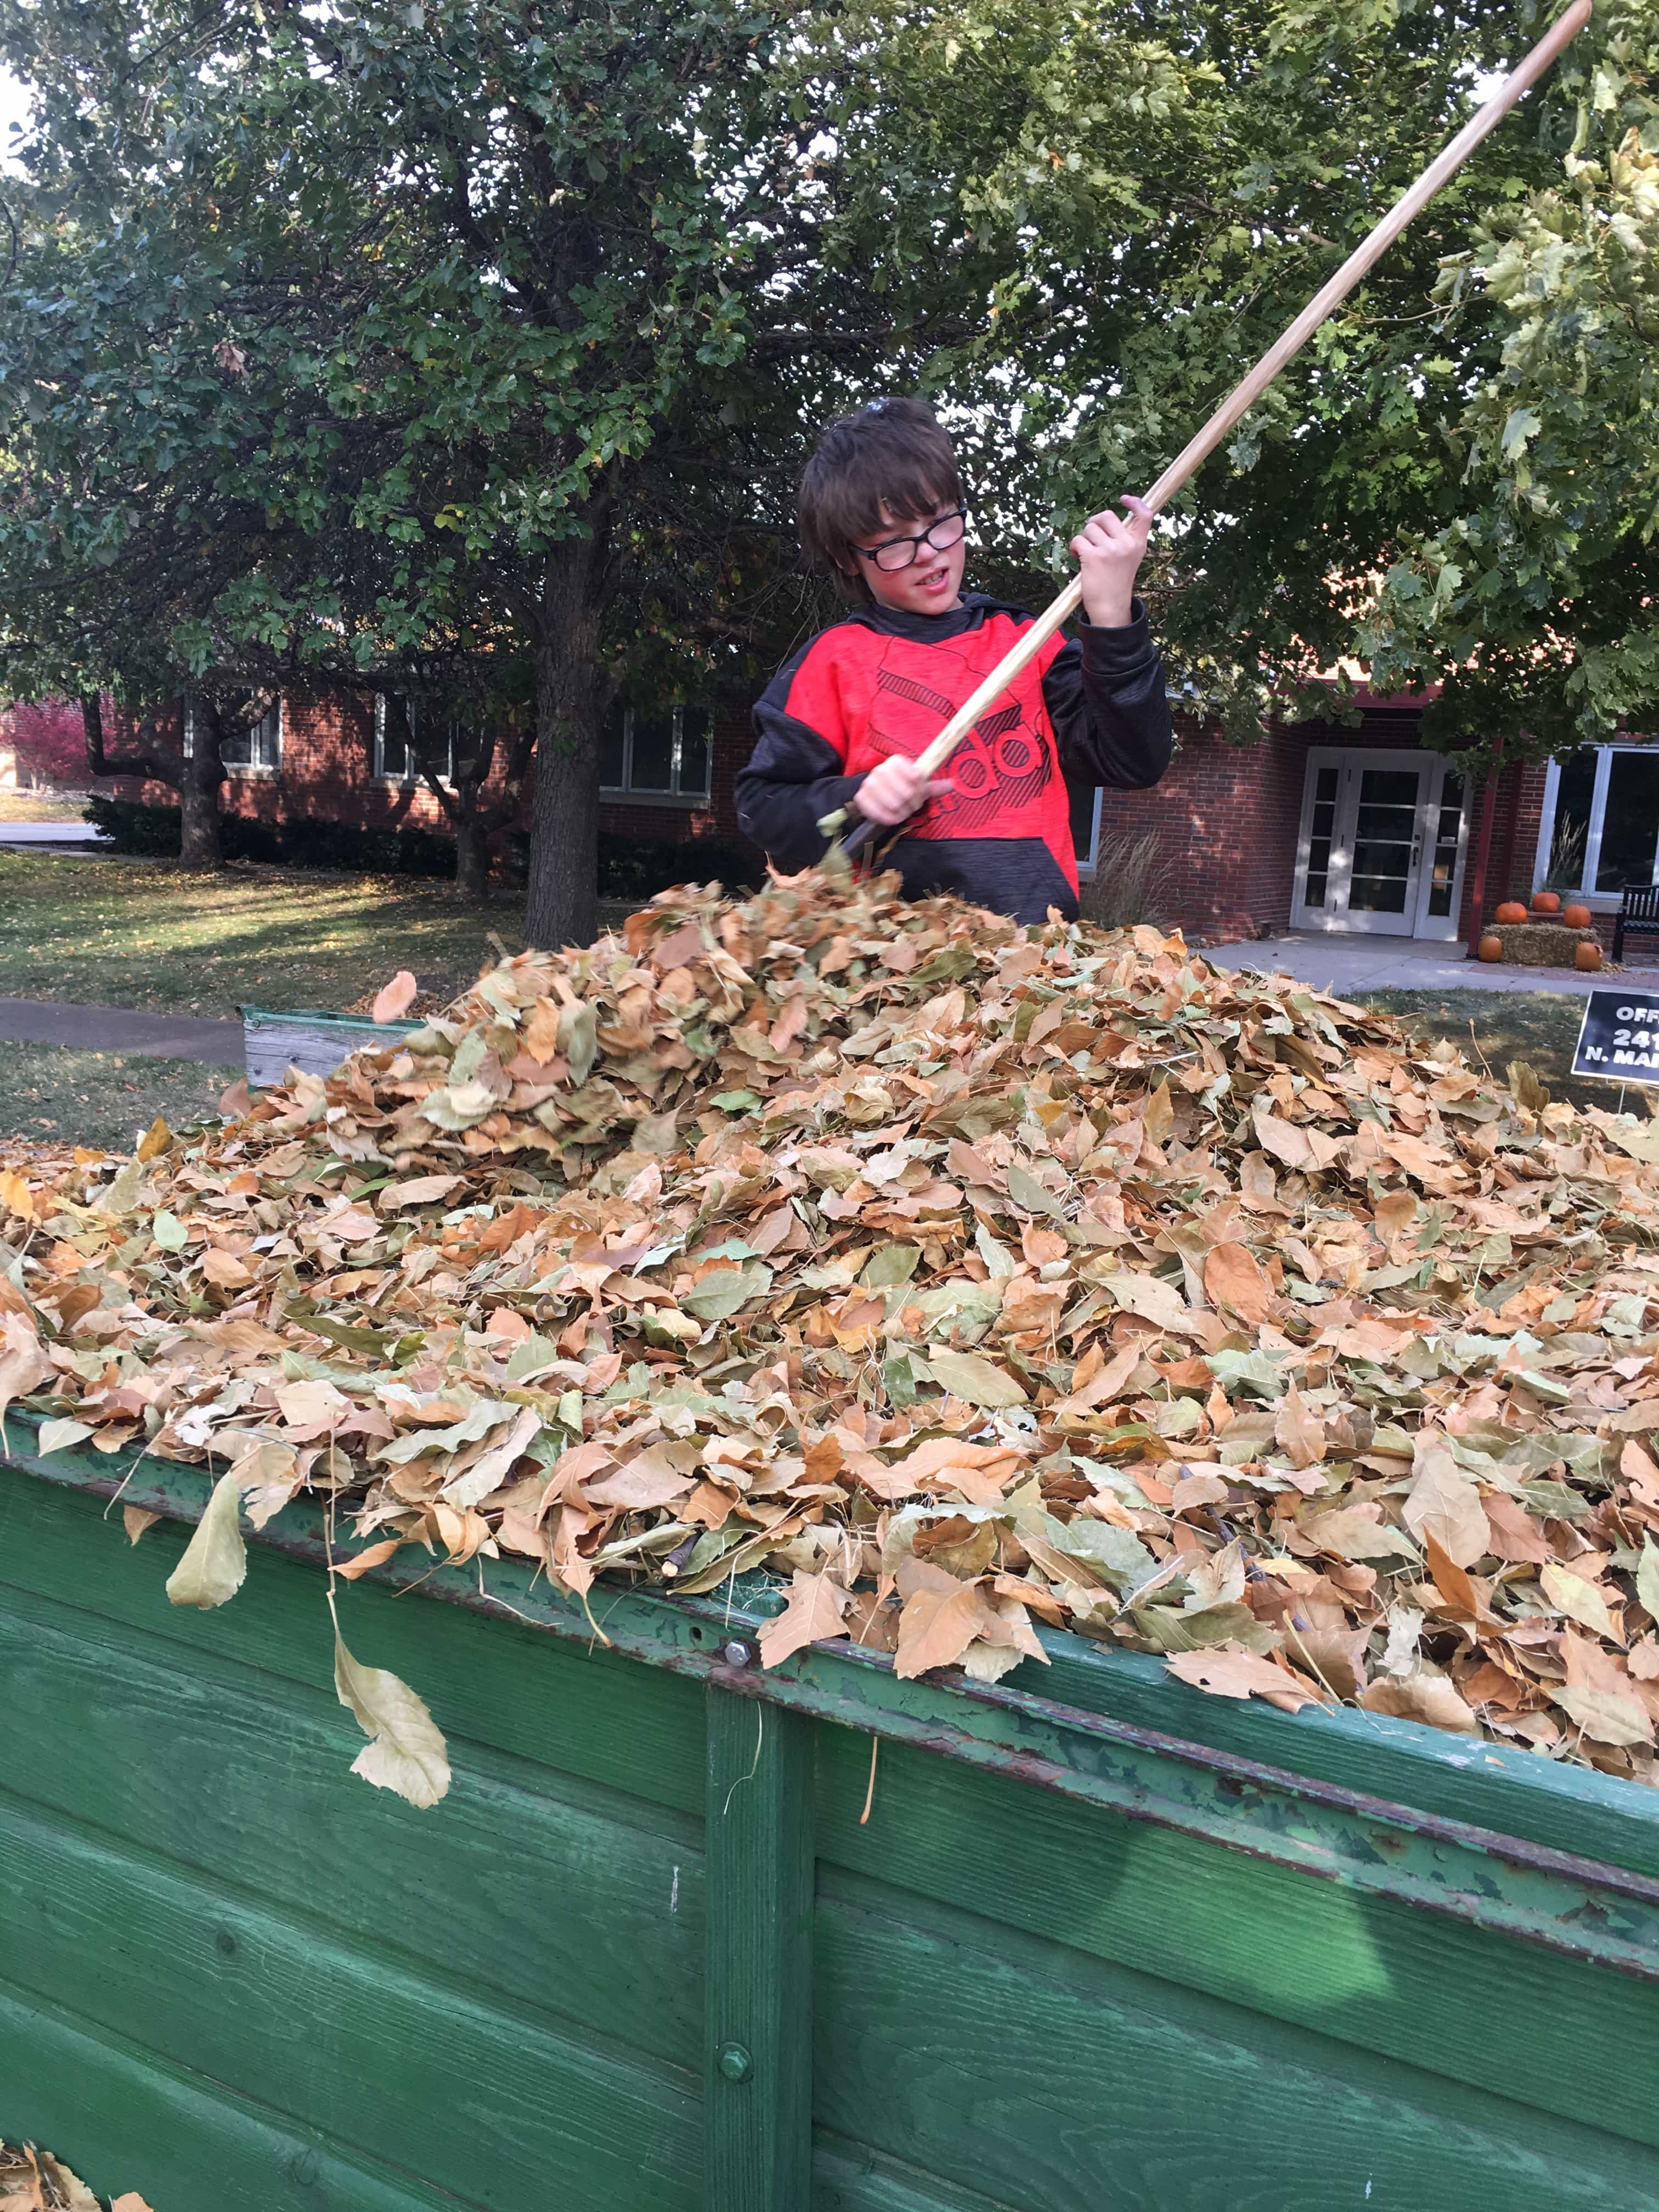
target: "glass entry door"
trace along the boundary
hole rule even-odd
[[[1318,747],[1310,750],[1291,915],[1293,927],[1446,939],[1456,937],[1465,836],[1462,781],[1455,769],[1441,757],[1421,752]]]

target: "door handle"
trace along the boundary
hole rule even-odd
[[[1418,867],[1420,857],[1421,846],[1420,841],[1414,844],[1412,851],[1411,867],[1414,870]]]

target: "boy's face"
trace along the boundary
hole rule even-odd
[[[858,568],[878,605],[896,611],[938,616],[958,607],[965,565],[966,542],[964,537],[941,552],[924,544],[915,548],[915,557],[908,567],[894,570],[882,569],[875,562],[854,556]],[[942,501],[918,517],[896,517],[884,502],[881,509],[883,526],[858,541],[865,551],[896,537],[914,538],[927,531],[933,521],[957,511],[952,502]]]

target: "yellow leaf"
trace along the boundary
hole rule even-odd
[[[229,1600],[244,1582],[246,1568],[246,1547],[238,1522],[240,1493],[235,1474],[228,1474],[219,1479],[201,1520],[165,1588],[171,1603],[210,1610]]]
[[[446,1742],[423,1700],[397,1676],[387,1671],[362,1665],[350,1654],[336,1629],[335,1678],[338,1701],[352,1711],[370,1741],[354,1762],[351,1771],[377,1787],[388,1789],[423,1809],[435,1804],[447,1793],[451,1778]]]
[[[33,1192],[25,1176],[13,1170],[0,1170],[0,1201],[8,1212],[29,1221],[37,1217]]]
[[[158,1115],[137,1146],[136,1156],[140,1162],[145,1163],[166,1152],[173,1143],[173,1133],[163,1117]]]
[[[1619,1638],[1602,1595],[1591,1583],[1553,1561],[1540,1569],[1540,1582],[1551,1605],[1595,1633],[1615,1642]]]

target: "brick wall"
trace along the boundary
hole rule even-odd
[[[90,781],[87,769],[84,731],[79,705],[58,700],[37,704],[16,703],[0,710],[0,787],[76,792],[86,789]]]
[[[1164,780],[1150,792],[1107,792],[1102,808],[1102,836],[1148,827],[1158,834],[1170,867],[1172,916],[1197,933],[1246,926],[1278,931],[1288,924],[1308,750],[1316,745],[1408,748],[1417,744],[1418,710],[1393,701],[1367,707],[1357,730],[1316,722],[1274,727],[1265,739],[1248,746],[1228,745],[1213,729],[1177,714],[1178,751]],[[231,775],[223,791],[224,811],[274,822],[295,817],[338,820],[362,827],[447,829],[443,811],[425,785],[388,782],[373,776],[374,709],[372,699],[294,695],[285,699],[282,765],[276,775]],[[714,725],[710,799],[696,807],[643,799],[601,801],[600,826],[609,832],[649,840],[738,835],[732,786],[754,744],[746,702],[718,708]],[[1542,767],[1504,771],[1500,777],[1488,870],[1487,912],[1504,896],[1528,897],[1546,778]],[[117,795],[167,805],[177,800],[166,787],[125,779],[110,786]],[[1461,933],[1468,934],[1479,793],[1473,795]],[[111,748],[130,732],[131,722],[112,716]]]

